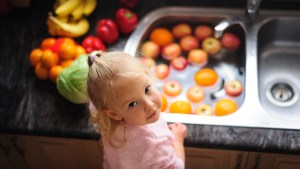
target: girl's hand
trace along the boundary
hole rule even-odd
[[[184,139],[187,135],[187,128],[184,124],[175,122],[176,123],[170,124],[168,126],[169,128],[174,135],[174,141],[179,141],[180,143],[184,143]]]

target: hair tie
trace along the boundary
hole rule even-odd
[[[90,67],[94,62],[96,59],[97,58],[98,58],[102,55],[103,55],[104,52],[99,50],[100,51],[94,51],[89,54],[89,56],[88,63]]]

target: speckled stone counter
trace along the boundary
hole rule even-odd
[[[0,91],[1,95],[0,100],[0,133],[11,134],[60,137],[87,139],[99,139],[99,136],[89,122],[87,109],[85,105],[76,105],[69,102],[65,99],[57,92],[56,87],[52,82],[38,80],[35,76],[32,68],[29,63],[28,56],[31,50],[37,47],[43,39],[49,36],[47,31],[46,20],[48,12],[52,10],[54,1],[49,1],[33,0],[31,6],[25,9],[12,9],[8,15],[0,17]],[[186,146],[228,149],[251,151],[276,152],[296,154],[300,154],[300,130],[289,130],[267,129],[202,125],[188,125],[189,132],[185,144]],[[139,19],[153,9],[164,6],[199,6],[203,7],[203,5],[219,7],[243,7],[244,3],[237,0],[220,1],[218,0],[212,1],[186,0],[188,1],[156,0],[145,0],[143,4],[139,4],[138,12]],[[118,7],[116,1],[103,1],[97,6],[97,10],[89,18],[91,24],[91,28],[89,34],[94,34],[94,30],[97,20],[103,18],[111,18]],[[121,37],[119,45],[124,45],[127,37]],[[270,1],[266,1],[262,6],[267,6]],[[297,4],[292,7],[299,7],[299,3],[295,2]],[[82,39],[75,39],[80,42]]]

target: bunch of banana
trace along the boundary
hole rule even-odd
[[[57,0],[57,1],[54,6],[54,10],[55,16],[51,14],[49,16],[47,22],[48,28],[48,32],[53,36],[64,36],[76,38],[81,36],[88,32],[89,28],[89,23],[87,19],[85,18],[88,16],[95,10],[97,2],[96,0]]]

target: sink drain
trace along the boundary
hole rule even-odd
[[[280,106],[289,106],[295,103],[297,99],[298,95],[297,96],[293,88],[290,84],[282,82],[278,82],[274,84],[273,84],[267,92],[268,92],[267,95],[269,99],[272,103],[277,105]]]

